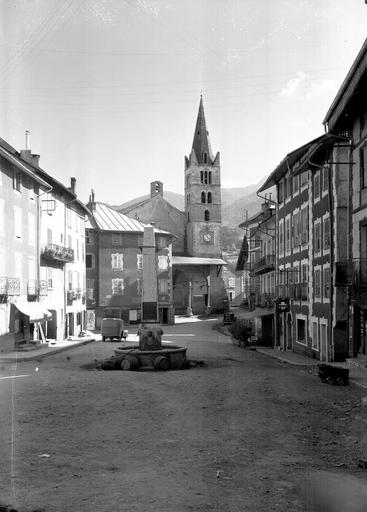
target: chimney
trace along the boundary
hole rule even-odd
[[[25,133],[26,137],[25,150],[21,150],[20,153],[21,158],[36,167],[39,167],[39,163],[40,155],[34,154],[31,153],[30,146],[30,133],[27,129]]]
[[[150,183],[151,194],[151,198],[155,197],[155,196],[159,195],[163,196],[163,183],[159,181],[154,181]]]
[[[25,133],[26,135],[26,146],[25,148],[27,151],[30,150],[30,133],[27,129]]]
[[[91,211],[95,211],[96,210],[95,195],[94,191],[95,190],[91,189],[91,194],[89,196],[89,201],[87,205],[88,207]]]
[[[72,193],[75,194],[76,192],[75,193],[76,187],[76,179],[75,177],[71,177],[70,180],[70,184],[69,191],[70,189]]]

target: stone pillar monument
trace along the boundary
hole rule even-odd
[[[139,331],[139,350],[157,350],[161,349],[161,342],[162,330],[159,322],[158,299],[157,264],[155,240],[155,235],[153,226],[146,226],[144,230],[143,245],[142,249],[143,257],[143,276],[142,299],[142,325]]]

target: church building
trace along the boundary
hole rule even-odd
[[[227,264],[222,258],[221,193],[220,156],[218,151],[214,157],[212,152],[206,122],[202,97],[201,96],[191,152],[185,159],[184,181],[185,199],[184,211],[179,210],[163,197],[163,183],[157,180],[151,183],[151,196],[121,207],[119,211],[144,223],[154,223],[155,227],[171,233],[176,237],[172,247],[173,299],[176,314],[203,314],[209,312],[224,312],[228,307],[227,296],[221,270]]]

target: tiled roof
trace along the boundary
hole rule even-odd
[[[217,258],[205,258],[199,257],[177,256],[173,256],[172,259],[172,264],[175,265],[227,265],[227,261],[226,263],[223,259]]]
[[[89,220],[86,226],[88,228],[92,228],[96,227],[102,230],[107,231],[141,232],[144,232],[144,228],[149,224],[144,224],[137,220],[127,216],[102,203],[95,203],[95,210],[92,211],[94,223]],[[155,233],[169,234],[168,232],[155,228]]]

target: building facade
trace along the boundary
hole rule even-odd
[[[4,141],[0,139],[1,177],[0,198],[0,217],[2,242],[0,250],[1,282],[0,333],[0,350],[8,351],[26,344],[62,340],[84,328],[85,316],[85,304],[82,299],[82,291],[85,287],[85,265],[81,256],[78,262],[74,262],[74,249],[67,245],[69,240],[71,246],[77,238],[81,254],[84,243],[84,217],[87,209],[77,198],[75,191],[64,186],[39,167],[39,155],[33,155],[29,149],[18,152]],[[77,273],[80,290],[80,301],[73,304],[67,304],[67,272]],[[79,219],[77,237],[73,229],[67,227],[67,212],[70,208]]]
[[[141,322],[143,256],[142,255],[144,224],[137,220],[120,213],[101,203],[96,202],[93,190],[88,205],[91,213],[87,227],[86,238],[86,270],[87,286],[86,290],[89,326],[100,328],[101,320],[106,314],[106,309],[117,308],[125,322],[136,323]],[[167,324],[174,322],[172,275],[172,244],[173,236],[168,232],[155,228],[158,289],[158,304],[160,323]]]

